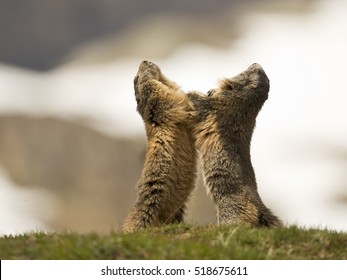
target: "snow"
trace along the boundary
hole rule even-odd
[[[4,235],[17,234],[34,231],[39,232],[49,230],[49,228],[45,222],[47,220],[53,215],[56,210],[57,202],[49,192],[44,191],[33,188],[29,189],[25,188],[20,188],[13,183],[4,170],[0,167],[0,191],[2,195],[0,197],[0,236]]]

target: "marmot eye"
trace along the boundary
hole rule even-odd
[[[209,90],[207,93],[208,96],[210,97],[213,93],[214,90]]]

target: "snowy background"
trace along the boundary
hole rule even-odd
[[[346,88],[347,70],[347,2],[340,0],[327,1],[302,1],[295,1],[297,8],[285,6],[273,9],[271,1],[255,7],[250,4],[237,19],[237,25],[225,22],[217,29],[230,35],[236,27],[238,35],[233,36],[221,47],[198,40],[192,42],[185,40],[176,45],[167,54],[156,57],[155,48],[165,48],[165,42],[171,47],[170,34],[161,34],[162,17],[156,18],[156,24],[149,20],[149,29],[134,27],[134,33],[141,31],[138,41],[127,40],[143,52],[126,55],[114,55],[110,50],[122,40],[104,39],[86,45],[76,50],[62,64],[45,71],[38,71],[4,63],[0,65],[0,234],[17,233],[34,230],[51,230],[70,229],[80,231],[105,231],[118,228],[135,198],[134,187],[140,173],[145,144],[143,122],[137,113],[132,83],[139,64],[143,59],[150,59],[159,65],[167,76],[181,85],[184,90],[197,90],[205,92],[216,86],[218,79],[234,76],[255,62],[262,64],[270,80],[269,98],[258,117],[252,143],[252,158],[257,178],[259,191],[266,205],[287,223],[347,231],[347,92]],[[188,219],[191,223],[215,222],[213,206],[200,185],[190,203]],[[105,148],[120,142],[133,145],[113,152]],[[120,161],[111,165],[106,165],[110,157]],[[98,145],[93,142],[85,139],[99,139]],[[110,179],[103,187],[105,177]],[[124,155],[128,150],[135,153]],[[95,165],[83,167],[90,162]],[[90,177],[95,172],[98,177]]]

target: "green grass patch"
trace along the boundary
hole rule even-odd
[[[293,226],[283,228],[265,229],[252,228],[247,226],[230,226],[226,227],[208,226],[193,226],[181,224],[143,230],[132,234],[126,234],[119,232],[113,232],[108,234],[46,233],[34,233],[15,236],[5,236],[0,238],[0,259],[100,259],[104,260],[115,259],[347,259],[347,234],[339,232],[317,229],[305,229]]]

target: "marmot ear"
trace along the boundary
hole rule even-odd
[[[231,79],[226,78],[224,79],[219,81],[219,86],[222,91],[229,91],[234,89],[235,88],[235,84],[234,83]]]

